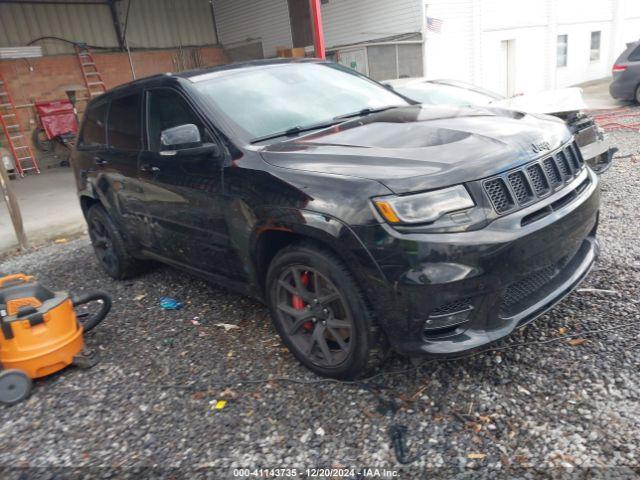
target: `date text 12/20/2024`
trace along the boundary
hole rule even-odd
[[[398,470],[379,468],[306,468],[302,469],[292,468],[258,468],[254,469],[244,468],[233,469],[233,476],[236,478],[304,478],[333,479],[337,478],[344,479],[388,478],[398,478],[399,474]]]

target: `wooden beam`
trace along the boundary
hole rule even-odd
[[[0,190],[1,190],[10,215],[19,245],[22,250],[26,249],[28,246],[27,238],[24,229],[21,215],[17,198],[14,193],[11,185],[8,173],[3,162],[0,158]]]

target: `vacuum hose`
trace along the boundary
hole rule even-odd
[[[75,296],[71,298],[74,308],[81,305],[97,301],[102,301],[101,307],[98,313],[91,317],[85,322],[81,322],[85,333],[91,330],[101,323],[108,314],[112,305],[111,297],[103,292],[98,291],[78,296]]]

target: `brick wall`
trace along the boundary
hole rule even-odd
[[[57,55],[25,60],[0,60],[0,71],[7,82],[15,103],[18,108],[21,126],[24,134],[30,139],[36,124],[35,108],[28,106],[37,101],[67,99],[64,86],[75,85],[83,87],[84,83],[76,55]],[[223,49],[216,47],[202,47],[195,49],[186,49],[181,52],[176,49],[141,51],[131,52],[133,62],[137,78],[165,72],[177,71],[177,65],[189,65],[192,58],[190,53],[195,50],[203,67],[208,67],[231,62]],[[108,89],[133,80],[128,57],[126,53],[118,52],[100,53],[93,51],[95,61]],[[84,88],[78,91],[78,110],[82,113],[88,97]],[[0,142],[6,143],[0,127]]]

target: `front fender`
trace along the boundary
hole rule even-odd
[[[361,286],[365,295],[374,306],[380,298],[380,290],[387,290],[387,282],[381,270],[371,254],[357,235],[348,225],[336,218],[326,214],[301,209],[277,207],[272,210],[265,220],[256,223],[251,235],[249,252],[252,252],[252,261],[257,283],[261,284],[260,277],[266,273],[260,269],[261,262],[260,255],[263,236],[273,232],[284,232],[303,240],[312,241],[328,249],[338,256],[344,262]]]

